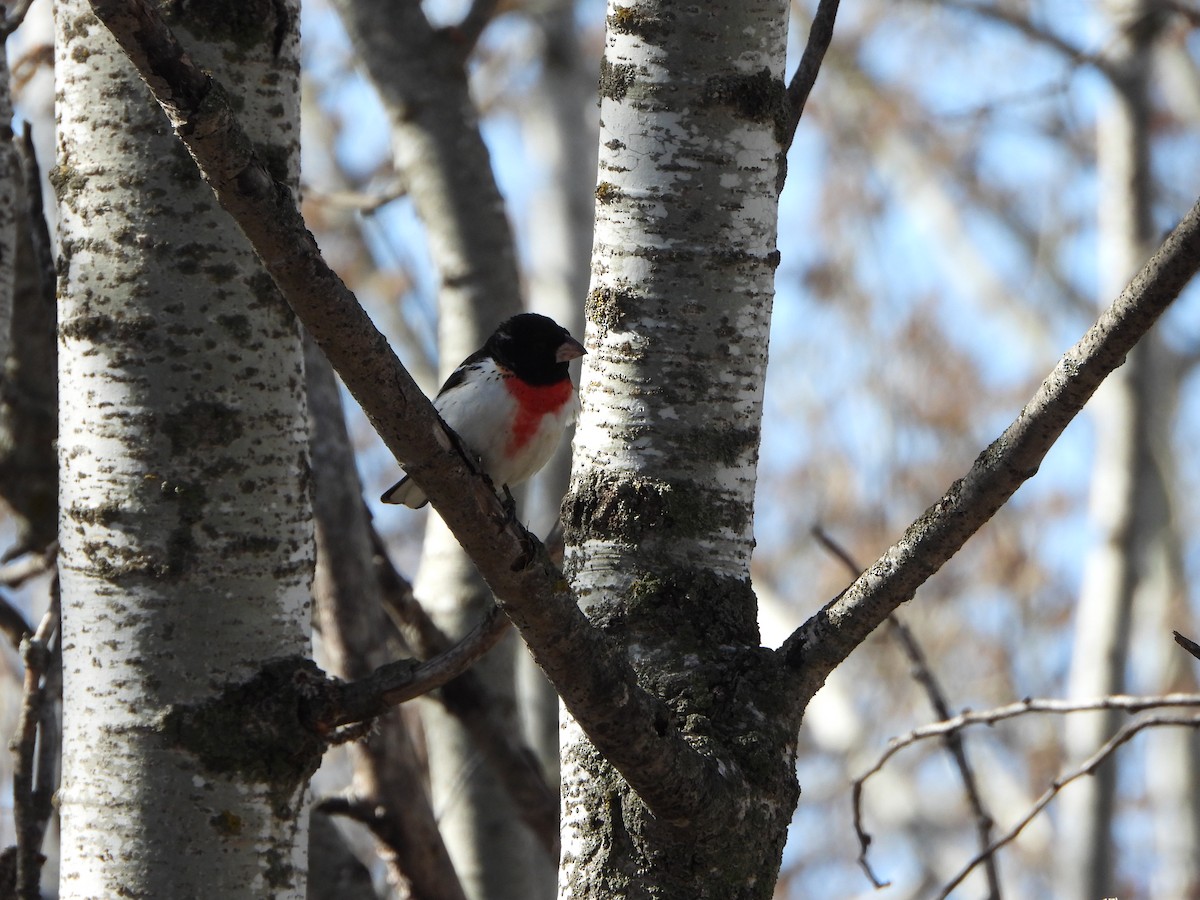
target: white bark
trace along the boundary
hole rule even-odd
[[[303,898],[305,891],[306,773],[286,770],[285,760],[237,753],[251,723],[236,719],[217,732],[186,737],[164,726],[184,704],[200,704],[261,671],[264,662],[308,656],[309,585],[313,561],[301,347],[296,322],[240,233],[216,204],[154,101],[84,0],[60,0],[57,9],[58,162],[54,179],[60,206],[60,432],[64,703],[61,897],[72,898],[131,896],[186,898]],[[171,19],[194,57],[241,93],[242,119],[280,180],[295,186],[298,178],[298,3],[251,4],[230,32],[226,12],[189,11]]]
[[[566,572],[588,613],[624,646],[650,688],[669,702],[726,774],[746,771],[721,734],[741,715],[754,715],[754,702],[733,710],[720,703],[723,666],[759,642],[749,575],[756,462],[773,287],[778,189],[781,184],[782,71],[787,5],[761,1],[684,7],[655,3],[629,7],[610,2],[602,76],[600,153],[587,338],[571,490],[563,509],[567,538]],[[778,865],[779,827],[792,813],[790,742],[761,770],[718,836],[692,837],[691,854],[661,832],[598,758],[577,723],[567,717],[562,730],[563,849],[559,888],[561,898],[639,895],[662,897],[769,897]]]

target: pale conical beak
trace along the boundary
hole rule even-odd
[[[583,345],[572,337],[568,336],[566,341],[557,349],[555,356],[555,360],[560,363],[569,361],[581,357],[587,353]]]

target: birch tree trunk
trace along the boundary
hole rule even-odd
[[[1133,605],[1143,574],[1141,566],[1151,543],[1163,538],[1169,522],[1165,490],[1151,450],[1159,438],[1151,433],[1151,407],[1156,401],[1149,357],[1157,340],[1153,333],[1098,390],[1091,406],[1096,428],[1096,455],[1092,473],[1091,514],[1099,537],[1088,557],[1076,617],[1074,647],[1067,693],[1078,698],[1124,693]],[[1149,113],[1148,75],[1156,29],[1148,0],[1114,0],[1106,6],[1119,35],[1108,56],[1113,94],[1100,118],[1097,139],[1100,199],[1099,222],[1102,268],[1099,288],[1102,299],[1116,294],[1150,254],[1152,238],[1148,117]],[[1079,781],[1064,792],[1059,897],[1084,899],[1115,894],[1112,834],[1117,772],[1111,759],[1090,778]],[[1118,727],[1115,712],[1067,718],[1064,731],[1067,754],[1074,763],[1093,753]]]
[[[775,265],[777,199],[784,172],[780,133],[787,4],[776,0],[741,3],[609,5],[601,83],[600,155],[587,337],[572,483],[563,512],[567,535],[566,572],[591,619],[626,649],[643,685],[670,704],[690,741],[714,759],[721,779],[745,779],[746,793],[727,805],[714,793],[711,820],[668,823],[653,817],[570,718],[562,735],[563,843],[559,897],[769,898],[797,791],[793,769],[796,719],[781,707],[788,690],[747,677],[761,654],[749,574],[755,478]]]
[[[59,0],[57,11],[58,160],[54,176],[60,219],[61,556],[64,700],[61,897],[301,898],[305,895],[306,771],[260,751],[251,715],[220,715],[233,685],[269,703],[270,678],[250,682],[270,662],[308,657],[309,586],[313,562],[302,354],[296,321],[236,227],[218,207],[145,86],[84,0]],[[169,16],[195,59],[239,91],[243,119],[278,181],[296,188],[298,177],[298,2],[261,0],[241,6],[172,5]],[[182,727],[181,713],[211,707],[210,727]]]

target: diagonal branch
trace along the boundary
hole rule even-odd
[[[924,689],[932,707],[941,720],[950,719],[952,714],[943,689],[916,637],[898,615],[892,614],[887,621],[911,664],[913,677]],[[992,840],[991,834],[994,822],[984,803],[961,733],[953,730],[945,735],[944,742],[957,767],[974,817],[981,847],[987,848]],[[854,578],[862,570],[846,550],[839,545],[820,525],[813,527],[812,534],[822,546],[844,563]],[[861,848],[859,862],[876,889],[888,886],[877,878],[867,859],[867,849],[869,838],[861,827],[858,802],[855,806],[855,825]],[[991,858],[985,860],[989,898],[1001,897],[998,872]]]
[[[1200,268],[1200,205],[1198,201],[1114,303],[1063,357],[1013,423],[977,459],[968,473],[950,487],[944,496],[909,527],[901,539],[847,589],[794,632],[778,651],[801,679],[801,702],[807,702],[832,670],[924,582],[961,548],[1038,468],[1044,456],[1108,374],[1122,364],[1126,356]]]
[[[966,0],[938,0],[940,5],[1008,26],[1024,36],[1057,52],[1072,63],[1084,63],[1092,65],[1105,75],[1112,78],[1114,74],[1110,66],[1102,56],[1090,53],[1053,31],[1037,24],[1027,15],[996,4],[971,3]]]
[[[823,59],[832,39],[839,0],[821,0],[811,24],[805,49],[796,71],[787,87],[787,114],[783,144],[784,150],[790,147],[807,101],[818,75]]]
[[[477,671],[466,671],[432,697],[461,722],[481,756],[486,759],[495,775],[505,788],[523,820],[551,858],[557,859],[560,851],[558,792],[550,787],[531,749],[516,735],[505,717],[497,714],[497,702]],[[432,660],[451,649],[451,642],[413,597],[411,587],[394,568],[379,535],[372,529],[378,579],[385,610],[397,620],[406,641],[418,657]]]
[[[400,660],[381,665],[369,675],[340,685],[313,703],[307,713],[311,726],[322,733],[347,725],[371,719],[406,701],[442,687],[465,672],[503,637],[510,623],[494,606],[490,613],[459,641],[438,655],[426,661]]]
[[[710,759],[690,747],[674,724],[668,707],[640,687],[630,664],[584,616],[565,581],[536,539],[506,513],[504,506],[464,456],[455,452],[435,411],[346,286],[326,265],[290,193],[271,179],[236,120],[223,89],[191,61],[149,0],[90,0],[94,12],[112,32],[150,88],[219,201],[243,231],[291,307],[324,352],[385,443],[422,487],[473,561],[568,708],[600,752],[617,768],[656,816],[671,823],[722,817],[729,785]]]

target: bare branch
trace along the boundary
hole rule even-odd
[[[852,800],[854,827],[860,843],[860,864],[875,887],[886,886],[875,874],[866,859],[871,838],[863,826],[862,795],[867,780],[880,771],[896,753],[922,740],[946,737],[972,725],[992,725],[1005,720],[1029,714],[1065,714],[1111,710],[1132,714],[1147,710],[1171,707],[1200,708],[1200,694],[1169,694],[1154,696],[1113,695],[1093,700],[1075,701],[1040,699],[1028,699],[1001,707],[974,712],[970,711],[914,730],[890,741],[886,749],[873,766],[855,780],[852,787]],[[989,842],[944,891],[943,897],[980,863],[991,858],[995,851],[1016,837],[1066,783],[1092,771],[1119,745],[1150,724],[1177,724],[1200,725],[1200,717],[1147,717],[1116,733],[1105,745],[1076,771],[1055,781],[1027,816],[1005,834]]]
[[[27,581],[52,569],[57,558],[58,546],[56,540],[43,553],[29,553],[14,561],[0,567],[0,585],[11,588],[18,588]]]
[[[337,382],[333,371],[307,336],[304,345],[317,558],[312,594],[328,667],[337,677],[349,680],[367,677],[390,658],[388,631],[375,575],[369,516],[365,508]],[[440,833],[414,743],[403,716],[394,714],[336,730],[336,741],[349,743],[348,754],[353,770],[352,787],[358,802],[377,811],[373,831],[379,844],[377,851],[393,884],[408,884],[414,897],[465,900],[462,885]]]
[[[641,688],[631,665],[587,619],[537,539],[512,518],[469,459],[454,450],[435,411],[347,288],[324,262],[288,190],[275,184],[240,127],[221,87],[192,63],[149,0],[90,0],[93,10],[112,32],[155,95],[222,206],[235,219],[296,314],[320,346],[387,445],[419,483],[474,563],[569,709],[598,749],[616,768],[660,820],[720,827],[734,785],[711,760],[691,746],[679,730],[668,706]]]
[[[796,71],[787,87],[788,115],[785,126],[784,150],[790,147],[807,101],[819,73],[822,62],[832,39],[839,0],[821,0],[811,24],[805,49]]]
[[[558,795],[547,782],[533,752],[496,712],[496,705],[487,687],[475,672],[468,670],[431,696],[462,722],[477,749],[486,760],[512,799],[520,816],[552,859],[557,859],[559,852],[559,822]],[[444,653],[451,643],[414,598],[410,584],[395,570],[378,535],[374,534],[379,579],[385,607],[393,616],[418,656],[428,658]]]
[[[1175,641],[1188,652],[1193,656],[1200,660],[1200,645],[1184,636],[1178,631],[1173,632]]]
[[[1016,838],[1027,825],[1043,810],[1066,785],[1082,777],[1092,775],[1098,767],[1121,746],[1143,730],[1154,727],[1200,727],[1200,716],[1183,716],[1161,715],[1148,717],[1126,725],[1117,732],[1089,758],[1074,770],[1056,779],[1048,789],[1041,795],[1028,812],[1007,831],[994,840],[988,847],[972,858],[952,880],[942,887],[937,896],[938,900],[945,900],[982,860],[991,858],[998,850]]]
[[[1200,201],[1189,212],[1124,291],[1071,350],[1065,354],[1015,420],[995,442],[981,453],[968,473],[907,529],[902,538],[840,595],[793,633],[778,651],[801,679],[801,702],[806,702],[835,667],[939,568],[1008,500],[1018,487],[1034,475],[1046,453],[1108,374],[1117,368],[1200,267]]]
[[[1179,707],[1200,709],[1200,694],[1177,693],[1152,696],[1115,695],[1089,700],[1078,701],[1030,698],[1000,707],[978,711],[967,711],[949,719],[917,728],[903,736],[891,740],[882,756],[859,780],[864,781],[881,769],[894,754],[918,742],[937,737],[975,725],[994,725],[1002,721],[1028,714],[1053,714],[1057,715],[1110,710],[1132,714],[1148,710]]]
[[[924,689],[934,711],[943,721],[953,716],[943,690],[915,636],[894,612],[887,620],[913,669],[913,676]],[[944,742],[958,769],[975,821],[981,847],[989,847],[994,820],[986,809],[960,731],[953,731],[944,736]],[[855,829],[860,842],[859,864],[877,889],[886,885],[877,878],[869,864],[867,857],[870,838],[863,829],[858,811],[861,783],[856,783],[854,799],[855,814]],[[813,527],[813,534],[821,544],[843,562],[853,577],[862,571],[849,554],[820,525]],[[985,860],[990,899],[1001,896],[999,877],[993,859]]]
[[[57,748],[57,718],[53,712],[54,699],[47,688],[57,661],[51,643],[58,626],[57,604],[52,603],[35,633],[22,641],[21,651],[25,669],[23,693],[16,734],[11,745],[14,754],[13,777],[13,811],[17,840],[16,867],[16,896],[24,900],[39,900],[41,867],[44,860],[41,850],[51,808],[50,798],[53,794],[53,773]],[[52,747],[49,760],[45,751]],[[39,742],[44,752],[37,753]]]
[[[366,677],[338,686],[327,696],[323,695],[320,703],[315,703],[309,712],[309,725],[319,732],[327,733],[338,727],[370,719],[401,703],[441,687],[464,672],[503,637],[509,623],[498,608],[494,609],[456,644],[445,652],[425,662],[402,660],[383,665]]]
[[[961,11],[1008,26],[1034,41],[1055,50],[1072,63],[1092,65],[1110,78],[1112,73],[1102,56],[1087,52],[1055,32],[1040,26],[1026,15],[998,4],[973,3],[966,0],[937,0],[940,6]]]
[[[33,629],[23,615],[10,601],[4,594],[0,592],[0,630],[14,649],[19,649],[27,636],[33,633]]]
[[[337,209],[351,210],[367,215],[373,214],[383,207],[407,194],[407,188],[401,178],[393,178],[379,189],[370,191],[347,190],[325,190],[309,185],[304,185],[301,191],[307,203],[314,203]]]

